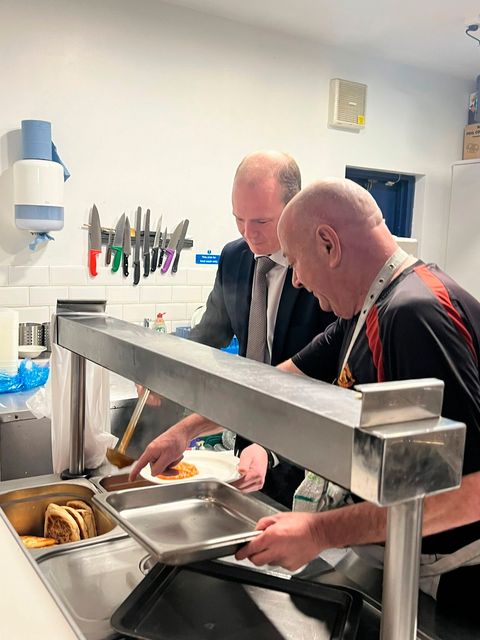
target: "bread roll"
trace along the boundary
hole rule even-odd
[[[76,521],[80,531],[81,539],[88,539],[90,536],[84,519],[80,511],[69,506],[63,506],[62,508],[66,510],[73,518]]]
[[[60,506],[54,503],[50,503],[47,508],[45,515],[44,536],[53,538],[59,543],[75,542],[81,540],[81,535],[79,526],[73,516],[68,512],[66,508]]]
[[[28,548],[42,548],[55,545],[58,542],[52,538],[47,538],[38,536],[22,535],[20,537],[24,545]]]
[[[80,512],[84,520],[88,530],[88,537],[93,537],[97,536],[97,532],[94,512],[91,506],[85,502],[81,500],[72,500],[67,502],[67,506],[75,509]]]

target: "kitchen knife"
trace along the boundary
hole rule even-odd
[[[124,236],[125,218],[125,213],[123,213],[116,226],[115,233],[112,245],[112,253],[113,257],[112,272],[118,271],[121,262],[123,247]]]
[[[143,243],[143,251],[144,271],[143,275],[145,278],[149,276],[150,270],[150,232],[149,228],[150,220],[150,209],[147,209],[145,217],[145,221]]]
[[[133,263],[134,275],[134,279],[133,284],[136,285],[139,283],[140,277],[140,257],[141,235],[141,231],[142,211],[140,206],[137,208],[135,226],[135,245]]]
[[[162,235],[162,240],[160,248],[159,256],[158,261],[158,265],[157,265],[159,269],[161,268],[164,256],[167,243],[167,228],[166,226]]]
[[[182,231],[176,248],[176,253],[171,272],[176,273],[177,272],[180,255],[181,252],[185,243],[185,239],[187,231],[189,224],[189,219],[184,220]]]
[[[113,232],[112,230],[108,230],[108,236],[107,247],[105,257],[105,264],[106,266],[110,265],[111,261],[112,248],[113,238]]]
[[[175,250],[179,241],[183,228],[184,221],[182,220],[176,227],[171,237],[166,250],[166,256],[165,263],[161,269],[161,273],[164,274],[167,272],[173,259],[175,255]]]
[[[101,253],[101,228],[98,211],[95,203],[92,208],[89,232],[89,271],[91,276],[94,277],[98,275],[97,266],[97,255]]]
[[[151,272],[155,271],[157,266],[158,256],[161,238],[161,234],[162,214],[158,221],[153,246],[151,262]]]
[[[126,218],[124,231],[123,252],[123,274],[126,278],[129,275],[128,264],[129,257],[131,253],[131,230],[128,215]]]

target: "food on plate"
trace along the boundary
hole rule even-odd
[[[197,467],[193,464],[183,461],[180,462],[172,467],[167,468],[162,474],[157,474],[156,477],[163,480],[177,480],[189,478],[199,474],[199,472]]]
[[[95,518],[93,510],[87,503],[81,500],[72,500],[67,502],[67,506],[72,508],[79,512],[83,518],[85,522],[88,531],[88,535],[85,537],[93,537],[97,536],[97,532],[96,527]]]
[[[81,534],[79,526],[76,519],[69,513],[67,509],[54,503],[50,503],[47,508],[45,515],[44,536],[53,538],[59,543],[75,542],[81,540]]]
[[[20,536],[20,537],[24,545],[28,548],[42,548],[50,546],[57,544],[57,541],[53,538],[49,538],[37,536],[24,535]]]

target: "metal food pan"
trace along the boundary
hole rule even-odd
[[[259,532],[255,530],[256,523],[262,517],[275,514],[277,510],[223,482],[207,479],[175,485],[158,485],[96,495],[92,499],[114,519],[151,554],[164,564],[177,565],[230,555],[236,552],[241,545],[254,538]]]
[[[146,640],[293,640],[352,640],[356,638],[363,600],[359,593],[348,588],[324,585],[297,579],[278,578],[240,567],[213,562],[205,562],[185,567],[169,567],[157,565],[135,589],[112,616],[111,623],[114,629],[128,637]]]

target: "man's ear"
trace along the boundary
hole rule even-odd
[[[324,254],[327,259],[328,263],[331,268],[335,268],[339,264],[341,256],[341,245],[337,233],[330,225],[322,224],[316,229],[316,238],[320,253]]]

